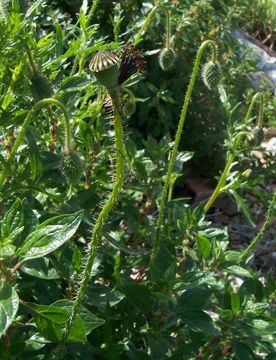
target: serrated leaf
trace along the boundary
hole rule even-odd
[[[31,303],[24,303],[33,313],[35,322],[39,330],[41,335],[47,340],[55,342],[59,342],[62,340],[63,332],[65,325],[71,312],[63,308],[56,307],[52,305],[49,306],[45,305],[39,305]],[[71,329],[69,333],[68,340],[74,342],[86,342],[85,328],[81,318],[77,315],[72,325]]]
[[[49,254],[57,249],[72,237],[76,232],[79,226],[82,219],[83,214],[81,211],[76,213],[68,215],[63,215],[51,218],[39,225],[34,232],[27,237],[22,246],[18,251],[17,254],[20,258],[22,262],[23,261],[42,257]]]
[[[0,281],[0,337],[2,336],[12,323],[12,322],[15,317],[17,313],[19,303],[19,299],[17,294],[15,290],[12,286],[7,283]]]
[[[105,323],[105,320],[99,318],[93,314],[83,306],[80,306],[78,313],[78,315],[81,319],[84,325],[86,335],[87,335],[92,332],[92,331]],[[73,301],[65,300],[59,300],[52,304],[52,306],[53,306],[64,309],[70,314],[73,305]]]
[[[247,219],[249,223],[253,226],[256,226],[253,220],[249,209],[245,201],[235,190],[231,189],[230,188],[229,192],[234,198],[237,203],[239,208],[243,213]]]
[[[198,235],[196,239],[197,246],[200,253],[206,261],[209,258],[211,250],[211,246],[210,242],[207,237],[206,237],[202,235]]]

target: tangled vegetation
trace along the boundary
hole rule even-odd
[[[252,61],[241,61],[231,30],[241,26],[241,16],[249,16],[252,34],[258,27],[256,19],[245,11],[248,1],[199,1],[113,2],[101,0],[76,2],[63,2],[0,0],[0,110],[1,168],[0,183],[1,209],[0,264],[0,360],[41,359],[99,359],[246,360],[275,358],[275,274],[252,266],[254,251],[269,228],[275,213],[276,193],[258,188],[263,183],[269,190],[275,175],[273,156],[263,151],[264,128],[275,125],[275,99],[269,89],[253,90],[245,74],[256,68]],[[246,246],[234,250],[231,246],[227,226],[215,224],[211,216],[221,195],[232,199],[245,220],[255,231]],[[194,202],[186,196],[184,180],[188,164],[197,169],[198,175],[212,177],[213,191],[200,201]],[[255,195],[263,212],[263,220],[257,229],[256,219],[246,199],[247,192]],[[267,11],[262,11],[262,31],[270,32],[273,19],[267,20]],[[263,154],[263,163],[254,155],[257,151]]]

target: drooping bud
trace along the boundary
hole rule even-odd
[[[79,155],[79,154],[75,152],[71,152],[64,155],[62,160],[61,167],[61,171],[62,173],[66,178],[69,184],[75,185],[79,181],[82,174],[83,168],[84,170],[84,165],[83,161]]]
[[[216,62],[214,62],[210,61],[203,66],[202,71],[202,78],[204,83],[210,90],[216,88],[220,81],[221,75],[221,70],[220,65]]]
[[[262,143],[264,139],[264,133],[263,129],[257,126],[253,129],[251,134],[252,136],[249,142],[250,144],[251,145],[255,147],[259,147]]]
[[[174,64],[176,56],[174,50],[171,48],[164,48],[161,52],[159,56],[159,63],[161,68],[165,71],[169,70]]]
[[[31,86],[30,86],[32,94],[35,100],[38,101],[43,99],[52,97],[53,93],[53,90],[50,84],[46,78],[38,73],[39,72],[32,72],[31,77],[30,75]]]
[[[119,60],[118,56],[114,53],[110,51],[99,51],[93,56],[89,65],[90,70],[92,71],[99,83],[106,87],[109,91],[110,90],[114,89],[118,84],[119,69],[118,64]]]

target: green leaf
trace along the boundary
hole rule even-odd
[[[190,308],[195,309],[199,309],[203,308],[209,299],[212,293],[212,290],[207,288],[192,288],[183,292],[180,297],[178,301],[178,309],[179,307],[181,312],[182,310],[180,309],[185,309]]]
[[[80,224],[83,215],[82,211],[73,214],[57,216],[47,220],[38,226],[34,232],[27,237],[22,246],[16,254],[22,259],[20,260],[23,261],[42,257],[56,250],[73,236],[76,232]]]
[[[22,204],[20,199],[18,198],[13,204],[11,208],[6,212],[2,221],[1,232],[2,237],[5,243],[14,239],[23,231],[24,227],[24,221]]]
[[[240,301],[239,294],[235,293],[232,293],[231,296],[231,307],[234,314],[238,313],[240,309]]]
[[[243,268],[242,267],[237,265],[233,265],[226,268],[226,271],[232,274],[237,276],[242,277],[252,278],[252,277],[251,273],[247,270]]]
[[[189,309],[179,313],[180,318],[184,324],[186,324],[190,330],[197,332],[201,332],[208,335],[214,335],[219,333],[219,332],[214,323],[212,319],[208,314],[201,310],[197,310]]]
[[[243,213],[247,219],[249,223],[253,226],[255,226],[255,224],[253,220],[249,209],[245,201],[235,190],[231,189],[229,189],[229,193],[233,196],[238,205],[239,208]]]
[[[33,3],[30,7],[26,13],[26,18],[30,17],[41,5],[42,7],[42,4],[46,1],[44,0],[38,0],[34,2]]]
[[[47,280],[51,280],[60,278],[60,277],[57,272],[54,268],[49,267],[49,259],[45,258],[36,258],[38,259],[34,259],[27,261],[21,265],[20,270],[21,271],[31,276],[38,278]]]
[[[59,342],[62,340],[63,332],[65,326],[67,322],[70,312],[68,309],[61,308],[51,305],[50,306],[44,305],[39,305],[31,303],[24,303],[24,305],[30,309],[33,313],[35,322],[39,330],[41,335],[47,340],[55,342]],[[68,340],[74,342],[86,342],[86,338],[85,329],[84,325],[79,315],[77,315],[72,325],[71,330],[69,333]]]
[[[17,313],[19,303],[19,299],[17,294],[14,288],[7,283],[0,281],[0,337],[2,336],[11,324]]]
[[[120,287],[120,291],[124,293],[126,296],[127,300],[135,306],[141,309],[142,310],[148,310],[151,308],[152,304],[152,296],[150,290],[144,285],[136,283],[132,282],[134,283],[129,283]]]
[[[200,253],[206,261],[208,259],[211,251],[211,246],[210,242],[207,237],[206,237],[202,235],[198,235],[196,239],[197,246]]]
[[[258,316],[264,313],[270,306],[270,304],[268,303],[256,303],[254,304],[250,302],[247,302],[246,306],[244,310],[246,314],[246,315],[253,316]]]
[[[236,356],[237,360],[254,360],[256,359],[254,355],[254,354],[249,347],[249,346],[244,343],[236,341],[232,341],[232,347]]]
[[[29,156],[31,171],[31,180],[35,180],[41,172],[42,166],[42,165],[39,153],[39,149],[37,145],[34,137],[30,129],[31,128],[28,128],[25,134],[26,140],[28,144]]]
[[[232,264],[240,264],[243,255],[242,252],[234,250],[227,250],[224,255],[225,255],[225,262],[229,263],[229,265]]]
[[[80,306],[80,308],[78,312],[78,315],[82,321],[85,328],[85,334],[87,335],[92,332],[92,331],[105,323],[105,320],[99,318],[93,314],[83,306]],[[68,314],[70,314],[74,301],[64,300],[59,300],[57,301],[50,306],[52,306],[60,308],[67,310]]]

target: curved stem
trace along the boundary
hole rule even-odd
[[[217,185],[214,191],[208,201],[205,205],[204,208],[205,213],[207,212],[214,203],[217,198],[223,191],[223,190],[227,177],[229,171],[231,166],[235,159],[235,155],[232,151],[230,154],[229,152],[228,160],[224,169],[221,175]],[[256,93],[253,97],[249,106],[245,119],[245,123],[247,123],[250,119],[252,115],[252,111],[255,104],[259,97],[260,99],[260,104],[258,118],[257,126],[261,127],[262,125],[263,117],[264,97],[262,93]],[[244,132],[241,132],[237,137],[234,143],[234,149],[232,150],[237,150],[240,145],[242,138],[245,134]]]
[[[25,42],[25,46],[28,57],[30,64],[32,70],[35,75],[38,71],[37,68],[33,59],[33,57],[31,53],[30,49],[27,43],[28,42]]]
[[[53,105],[59,107],[62,112],[63,112],[64,116],[65,133],[64,142],[64,152],[68,154],[71,150],[71,135],[70,122],[66,107],[59,101],[55,99],[50,98],[48,99],[44,99],[36,103],[29,112],[25,120],[13,146],[12,150],[8,158],[8,162],[11,163],[14,159],[16,155],[18,148],[22,144],[26,130],[35,112],[45,106]],[[1,189],[5,180],[7,174],[4,169],[0,179],[0,189]]]
[[[270,205],[269,205],[265,220],[261,228],[256,236],[249,246],[244,250],[243,255],[243,259],[246,259],[250,250],[254,248],[255,246],[263,236],[266,231],[268,228],[271,222],[273,213],[273,208],[276,202],[276,193],[274,193]]]
[[[113,92],[109,94],[112,100],[114,112],[115,144],[116,156],[116,175],[112,192],[110,196],[101,211],[96,222],[89,245],[89,249],[84,270],[76,298],[73,305],[71,313],[65,328],[62,342],[57,351],[55,359],[60,359],[64,349],[71,328],[85,294],[86,289],[91,277],[91,271],[94,261],[103,225],[105,222],[110,211],[114,205],[118,198],[123,184],[123,179],[124,159],[123,155],[124,151],[123,134],[122,122],[120,113],[119,96],[119,90],[117,89]]]
[[[264,98],[264,96],[263,94],[259,92],[254,95],[249,106],[245,119],[245,122],[249,121],[252,115],[252,112],[255,105],[258,99],[259,97],[260,99],[259,111],[258,116],[257,125],[258,127],[262,127],[263,119]]]
[[[143,34],[147,31],[151,24],[157,11],[161,10],[165,11],[166,17],[166,47],[170,48],[170,13],[168,9],[162,5],[157,5],[152,8],[152,9],[147,16],[145,21],[144,23],[138,32],[133,42],[133,45],[136,46],[142,39]]]
[[[94,2],[87,17],[87,23],[89,24],[93,16],[100,1],[101,0],[94,0]]]
[[[166,177],[165,183],[162,192],[161,203],[160,203],[156,234],[153,246],[153,250],[150,262],[153,263],[156,257],[158,249],[160,246],[160,230],[163,219],[163,215],[165,204],[167,197],[168,188],[170,184],[174,165],[182,132],[185,121],[189,103],[199,69],[203,52],[206,47],[210,47],[212,55],[212,61],[216,63],[216,44],[211,40],[207,40],[202,43],[198,50],[193,69],[191,78],[189,83],[182,110],[175,138],[173,149],[171,154],[167,172]]]

